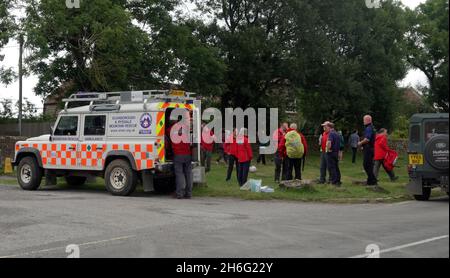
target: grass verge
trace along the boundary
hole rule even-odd
[[[405,158],[403,155],[399,160],[396,171],[396,174],[400,177],[398,181],[394,183],[390,182],[387,175],[381,169],[380,174],[380,186],[383,190],[370,190],[364,186],[352,184],[355,181],[362,181],[366,178],[365,173],[362,167],[362,158],[359,156],[357,164],[351,164],[350,157],[346,157],[340,165],[343,184],[341,188],[336,188],[330,185],[315,185],[301,189],[281,189],[274,181],[274,166],[269,157],[266,165],[256,165],[259,171],[250,174],[249,178],[262,180],[263,186],[269,186],[275,189],[275,193],[257,193],[241,191],[238,185],[236,177],[236,169],[233,173],[231,181],[226,182],[226,166],[223,164],[217,165],[214,158],[211,172],[207,174],[207,179],[208,185],[205,187],[196,187],[194,190],[194,197],[213,197],[238,198],[246,200],[280,200],[329,203],[388,203],[399,202],[414,199],[407,192],[405,187],[408,181]],[[305,170],[302,174],[303,179],[316,180],[319,175],[319,154],[315,153],[307,158]],[[81,188],[85,190],[102,191],[106,191],[103,179],[98,179],[93,183],[87,184]],[[0,185],[17,186],[17,181],[9,176],[0,176]],[[64,179],[58,179],[58,186],[62,189],[67,188]],[[433,197],[445,196],[445,194],[438,189],[433,191]],[[137,192],[143,192],[140,187]]]

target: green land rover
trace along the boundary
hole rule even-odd
[[[410,121],[410,134],[408,146],[408,154],[409,158],[408,169],[410,181],[407,187],[408,191],[414,196],[416,200],[423,201],[429,200],[432,188],[439,187],[448,194],[449,190],[449,114],[437,113],[435,114],[417,114],[412,117]]]

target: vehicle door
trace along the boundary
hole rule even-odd
[[[107,118],[106,114],[96,114],[94,115],[83,115],[82,122],[82,127],[83,127],[78,149],[79,149],[79,164],[81,169],[86,170],[90,170],[99,171],[103,170],[104,158],[104,153],[106,150],[106,124]]]
[[[79,169],[78,152],[78,145],[80,137],[80,115],[63,115],[59,117],[54,129],[52,139],[50,144],[44,144],[41,151],[42,161],[45,168],[50,169]]]

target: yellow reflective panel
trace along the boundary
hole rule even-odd
[[[170,96],[185,97],[186,95],[185,91],[181,90],[173,90],[171,91],[170,92]]]

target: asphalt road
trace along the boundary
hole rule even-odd
[[[189,200],[176,200],[165,196],[139,195],[127,198],[114,197],[105,192],[49,189],[26,193],[15,186],[0,186],[0,257],[66,257],[73,251],[65,250],[68,245],[77,244],[80,252],[80,257],[161,257],[165,258],[196,257],[226,257],[239,258],[254,257],[287,258],[320,257],[345,258],[365,255],[367,245],[376,244],[381,257],[449,257],[449,204],[448,197],[427,202],[407,202],[395,204],[336,205],[270,201],[247,201],[231,199],[202,198]]]

